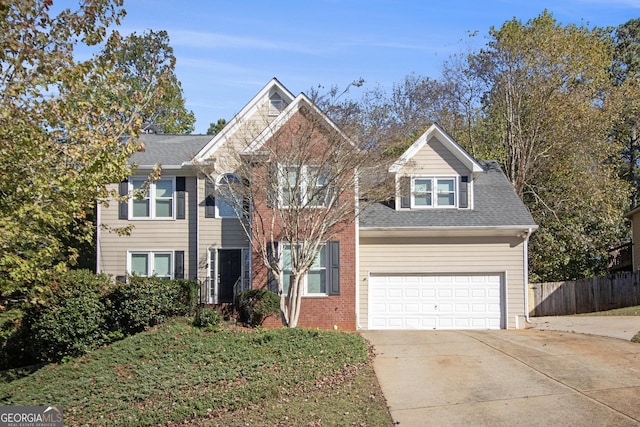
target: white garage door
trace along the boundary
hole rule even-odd
[[[473,274],[475,275],[371,275],[369,283],[369,329],[500,329],[503,325],[501,275]]]

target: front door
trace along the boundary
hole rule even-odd
[[[234,288],[236,285],[241,286],[242,266],[242,249],[220,249],[218,252],[218,287],[218,303],[234,303]]]

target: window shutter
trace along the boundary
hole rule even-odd
[[[411,208],[411,177],[405,176],[400,178],[400,190],[401,204],[401,208]]]
[[[459,197],[458,206],[461,208],[468,208],[469,204],[468,196],[468,188],[469,176],[461,176],[459,184]]]
[[[207,282],[207,287],[206,292],[207,298],[213,299],[213,294],[214,294],[212,290],[217,280],[217,249],[211,248],[209,251],[209,276]]]
[[[205,218],[211,218],[215,217],[215,184],[210,177],[205,177]]]
[[[174,279],[184,279],[184,251],[175,251],[174,256]]]
[[[185,219],[186,203],[185,197],[186,189],[186,181],[185,177],[176,177],[176,219]]]
[[[270,209],[277,206],[279,182],[278,181],[277,164],[269,162],[267,166],[267,205]]]
[[[277,294],[278,292],[278,283],[274,274],[270,268],[268,271],[268,279],[267,284],[269,290]],[[276,261],[275,257],[273,253],[271,244],[268,243],[267,250],[267,256],[270,264]],[[273,246],[276,252],[278,251],[278,243],[274,241]]]
[[[119,219],[128,219],[128,200],[124,200],[119,202]],[[126,179],[119,183],[119,196],[126,196],[128,193],[128,180]]]
[[[329,295],[340,295],[340,260],[339,241],[331,241],[326,244],[327,256],[327,289]]]

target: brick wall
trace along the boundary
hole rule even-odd
[[[356,291],[355,287],[356,277],[355,226],[352,226],[341,232],[334,240],[340,240],[340,296],[302,297],[302,302],[298,326],[302,327],[345,330],[352,331],[356,329],[356,312],[355,305]],[[268,275],[267,269],[262,263],[259,257],[254,255],[254,273],[252,283],[252,288],[266,288]],[[264,327],[282,327],[280,316],[274,316],[265,321]]]

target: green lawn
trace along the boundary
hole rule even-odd
[[[66,363],[49,365],[26,377],[0,385],[0,405],[63,405],[66,425],[116,425],[120,426],[179,425],[242,425],[263,426],[286,425],[348,425],[391,426],[392,421],[371,366],[369,349],[364,339],[358,335],[340,332],[297,329],[235,331],[230,329],[214,332],[193,327],[184,319],[176,319],[160,327],[128,338]]]
[[[633,306],[631,307],[627,307],[598,312],[588,313],[582,315],[595,316],[640,316],[640,306]]]

